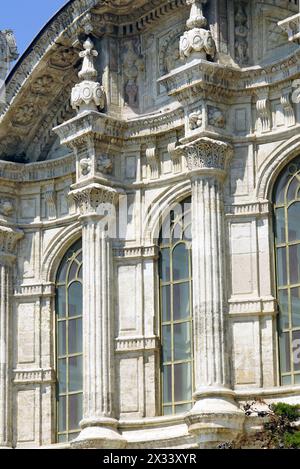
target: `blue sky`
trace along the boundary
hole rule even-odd
[[[60,8],[68,2],[68,0],[2,0],[0,10],[0,30],[7,29],[12,29],[14,30],[17,41],[19,53],[22,54],[45,24]]]

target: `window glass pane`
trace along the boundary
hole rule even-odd
[[[290,280],[290,284],[296,284],[300,283],[300,245],[294,245],[289,247],[289,262]]]
[[[67,442],[67,436],[66,434],[64,435],[59,435],[58,438],[58,443],[62,443]]]
[[[189,360],[191,356],[191,347],[190,326],[190,322],[174,324],[174,360],[177,361],[185,360]]]
[[[192,406],[192,403],[189,403],[185,404],[180,404],[175,406],[175,412],[176,414],[180,414],[185,413],[191,410]]]
[[[66,431],[66,397],[60,397],[58,403],[58,432],[62,432]]]
[[[77,271],[79,266],[77,262],[75,261],[74,260],[70,268],[68,278],[68,282],[69,284],[72,280],[76,279]]]
[[[66,359],[59,359],[58,362],[58,368],[59,390],[59,394],[64,393],[66,393],[67,389],[66,363]]]
[[[163,286],[162,289],[162,320],[163,322],[167,322],[171,320],[171,313],[170,294],[170,287],[169,285],[167,286]]]
[[[82,356],[78,356],[70,358],[69,359],[69,392],[73,392],[82,390]]]
[[[299,182],[296,177],[292,177],[294,178],[290,181],[287,194],[287,202],[291,202],[297,198],[297,193],[299,185]]]
[[[190,286],[189,282],[185,282],[187,283],[174,284],[173,289],[173,303],[174,321],[188,318],[190,315],[190,304],[189,300],[190,292]]]
[[[292,356],[294,368],[294,371],[300,371],[300,330],[296,331],[294,331],[292,335]]]
[[[279,319],[280,317],[280,325],[281,329],[284,329],[289,328],[289,317],[288,308],[289,304],[288,299],[288,291],[287,289],[285,290],[280,290],[278,293],[279,310],[280,314]]]
[[[171,326],[163,326],[162,330],[163,342],[162,346],[163,348],[162,353],[163,351],[163,362],[170,362],[172,359],[172,353],[171,334]]]
[[[282,378],[282,382],[281,380],[282,385],[290,385],[292,384],[292,380],[290,375],[288,376],[283,376]]]
[[[284,208],[280,208],[276,210],[276,242],[279,243],[284,243],[285,241],[285,210]]]
[[[65,283],[66,281],[66,276],[68,264],[67,260],[63,261],[58,271],[57,278],[57,283]]]
[[[82,353],[82,320],[81,318],[79,319],[73,319],[68,321],[69,329],[68,335],[69,343],[69,351],[68,349],[69,354],[80,353]]]
[[[280,335],[280,341],[279,339],[280,345],[280,354],[281,372],[283,373],[292,371],[291,370],[290,350],[290,346],[289,333],[284,333]]]
[[[66,321],[62,321],[58,322],[58,356],[62,356],[66,355]]]
[[[163,369],[163,401],[164,403],[168,403],[172,402],[172,368],[169,364],[169,366],[164,366]]]
[[[68,308],[69,316],[78,316],[82,314],[82,302],[83,304],[82,295],[82,287],[81,283],[77,282],[73,282],[68,289]]]
[[[191,364],[189,363],[182,364],[174,364],[174,396],[175,402],[191,400],[192,394]]]
[[[280,174],[279,180],[276,186],[275,193],[275,203],[278,205],[283,204],[285,200],[285,194],[286,186],[291,176],[290,175],[287,167],[281,175]]]
[[[74,430],[79,428],[79,423],[82,419],[82,395],[80,394],[76,394],[74,395],[70,395],[69,398],[69,430]]]
[[[278,248],[277,251],[277,270],[278,286],[283,286],[287,284],[287,274],[286,253],[286,248]]]
[[[295,241],[299,241],[300,239],[300,202],[297,202],[293,204],[288,208],[288,232],[289,242]]]
[[[58,286],[56,292],[56,312],[58,316],[58,318],[62,318],[66,316],[66,290],[64,286]]]
[[[173,251],[173,281],[188,279],[189,277],[189,256],[188,251],[185,244],[181,243],[176,246]]]
[[[172,413],[172,406],[164,406],[163,409],[163,415],[171,415]]]
[[[300,327],[300,288],[291,288],[291,301],[292,321],[292,326],[295,327]]]
[[[168,248],[161,250],[160,267],[161,265],[161,280],[164,282],[166,282],[170,281],[170,252]]]
[[[300,374],[296,375],[295,374],[294,381],[295,379],[295,384],[300,384]]]

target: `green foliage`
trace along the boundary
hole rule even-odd
[[[271,408],[275,415],[279,417],[286,418],[289,422],[293,422],[299,419],[300,417],[300,405],[292,405],[285,403],[280,402],[282,403],[272,404]]]
[[[284,447],[288,449],[300,449],[300,431],[299,431],[292,433],[286,432],[284,435]]]

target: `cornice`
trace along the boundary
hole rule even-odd
[[[262,88],[272,89],[287,81],[291,81],[300,76],[300,51],[298,50],[287,57],[268,65],[257,66],[243,69],[239,69],[217,63],[209,62],[205,60],[196,60],[190,63],[177,68],[159,79],[157,82],[166,87],[170,96],[179,96],[181,100],[189,99],[194,95],[196,96],[201,91],[206,90],[212,99],[219,96],[229,98],[237,96],[253,96]]]

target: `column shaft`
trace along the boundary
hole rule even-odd
[[[83,289],[84,315],[83,330],[84,352],[84,419],[92,419],[104,417],[112,417],[113,409],[112,397],[113,393],[113,366],[112,362],[113,354],[113,322],[111,290],[111,281],[112,261],[111,244],[103,229],[101,221],[95,220],[89,220],[83,224]]]
[[[223,194],[222,183],[215,177],[198,175],[192,179],[192,219],[193,241],[193,300],[194,322],[195,364],[196,389],[209,386],[220,387],[225,387],[229,385],[228,366],[225,329],[226,319],[225,282],[225,253],[223,207]]]
[[[0,446],[11,446],[11,430],[10,407],[10,399],[11,393],[9,372],[10,374],[9,359],[9,323],[11,315],[11,304],[10,300],[12,287],[11,284],[11,269],[10,265],[3,265],[0,258]]]

